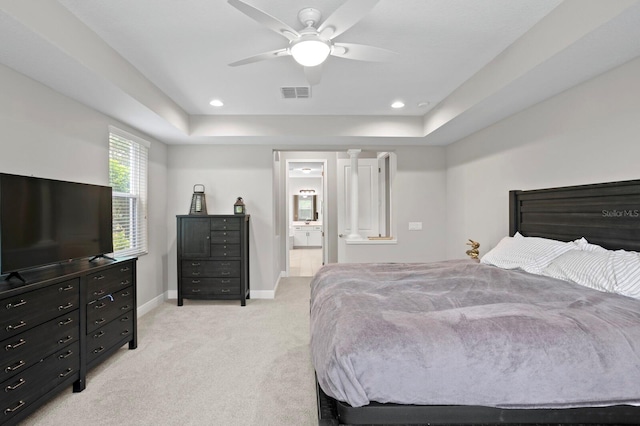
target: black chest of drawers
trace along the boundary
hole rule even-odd
[[[183,306],[183,299],[223,299],[240,300],[241,306],[245,306],[250,293],[249,276],[249,215],[206,215],[200,216],[178,215],[177,220],[177,246],[178,306]]]
[[[130,349],[136,348],[136,303],[135,294],[136,258],[121,261],[99,260],[92,262],[85,260],[20,272],[26,282],[7,281],[0,277],[0,403],[0,424],[15,424],[22,420],[57,393],[73,385],[73,390],[79,392],[85,388],[87,371],[123,345],[128,343]],[[93,337],[101,333],[102,349],[98,350]],[[100,303],[100,297],[109,301],[100,309],[91,309]],[[103,311],[102,315],[93,311]]]

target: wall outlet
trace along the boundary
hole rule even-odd
[[[422,222],[409,222],[408,229],[411,230],[422,230]]]

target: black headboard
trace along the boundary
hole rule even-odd
[[[590,242],[612,250],[619,249],[640,251],[640,180],[605,183],[524,191],[510,191],[510,235],[520,232],[523,236],[534,236],[569,241],[584,237]]]

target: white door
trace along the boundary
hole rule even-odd
[[[378,176],[378,160],[374,158],[358,159],[358,169],[359,233],[363,238],[379,235],[378,223],[379,205]],[[345,238],[351,232],[350,217],[350,159],[337,159],[337,183],[338,195],[337,199],[338,221],[338,232],[341,236],[338,240],[338,263],[348,261],[345,254],[346,247]]]

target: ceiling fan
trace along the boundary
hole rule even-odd
[[[274,17],[240,0],[228,0],[228,3],[251,18],[289,40],[289,45],[284,48],[258,54],[229,64],[229,66],[238,66],[279,57],[292,56],[294,60],[304,67],[305,75],[310,85],[319,84],[321,77],[321,65],[329,55],[346,59],[377,62],[389,61],[395,56],[394,52],[380,48],[361,44],[334,42],[333,39],[349,29],[361,19],[377,4],[379,0],[349,0],[345,2],[321,23],[321,12],[316,9],[307,7],[299,11],[298,19],[305,27],[301,30],[296,30]]]

